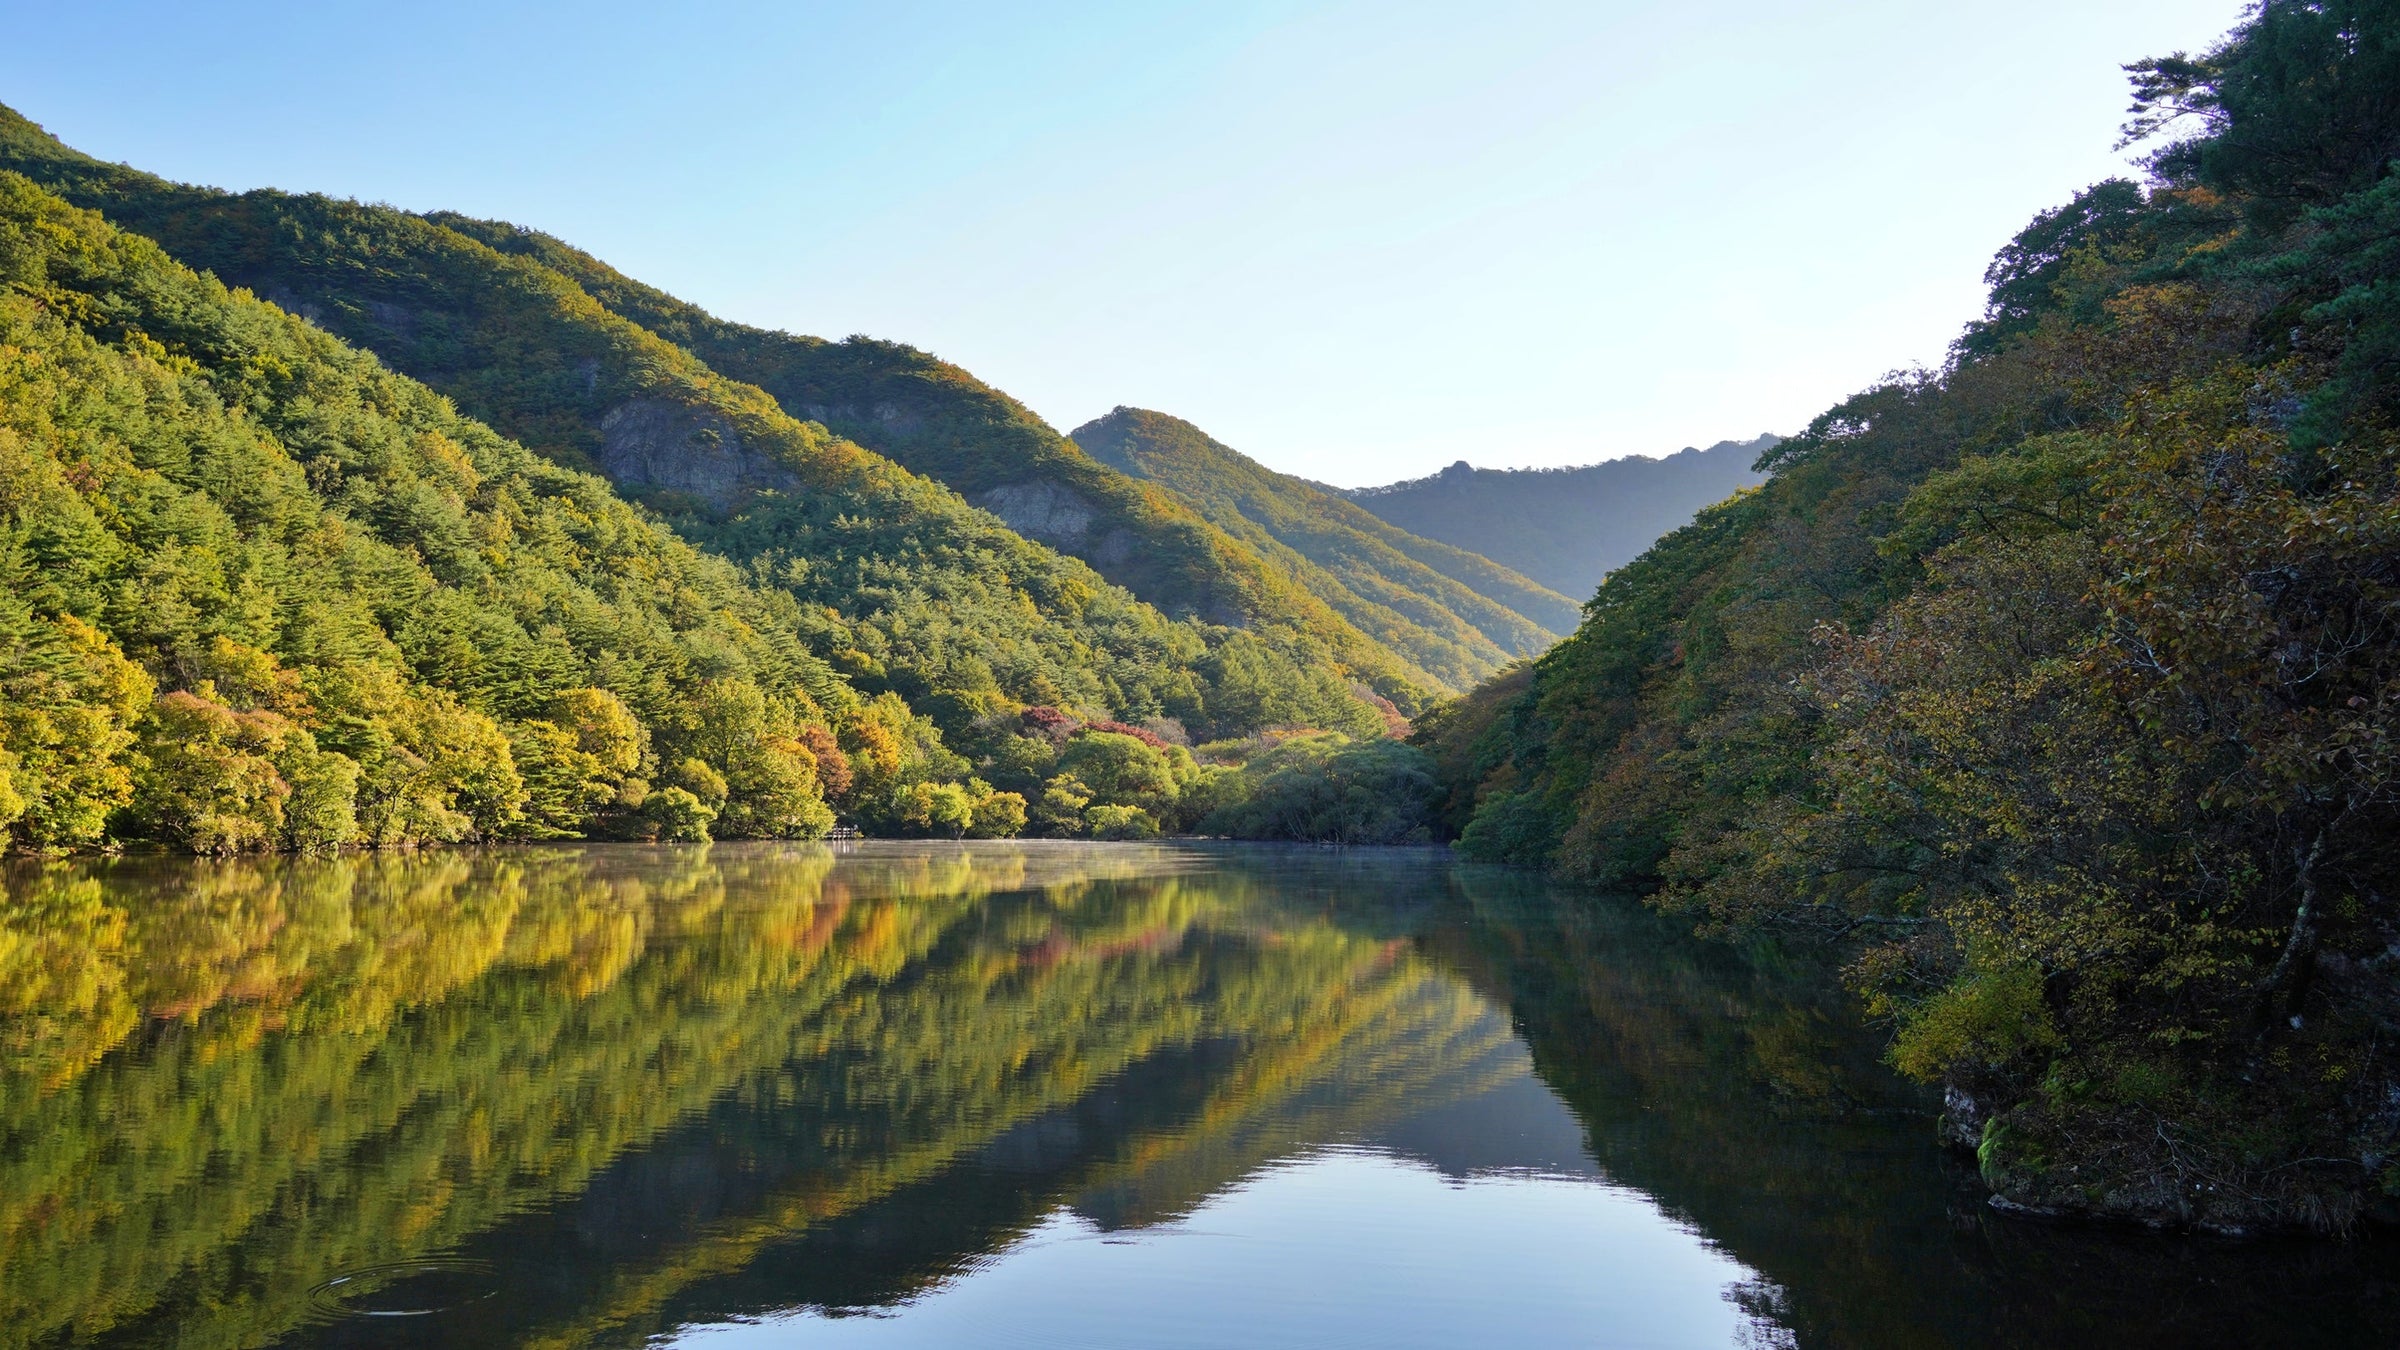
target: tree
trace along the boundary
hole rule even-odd
[[[1028,818],[1027,805],[1023,796],[1015,792],[994,792],[987,789],[986,794],[974,803],[968,833],[979,838],[999,838],[1014,837],[1024,830]]]
[[[710,842],[710,827],[717,815],[716,810],[682,787],[671,786],[648,796],[643,805],[643,815],[656,831],[655,837],[664,842]]]
[[[2110,179],[2079,192],[2067,205],[2038,215],[1997,254],[1982,277],[1989,292],[1984,316],[1969,326],[1956,345],[1966,355],[1987,355],[2011,338],[2029,331],[2042,313],[2055,306],[2070,263],[2079,252],[2102,256],[2140,246],[2138,239],[2154,218],[2141,187],[2126,179]]]
[[[349,793],[356,781],[356,768],[343,756],[320,753],[307,731],[272,711],[237,712],[214,700],[215,687],[204,680],[197,691],[175,691],[155,701],[143,722],[132,810],[147,828],[198,853],[227,854],[285,847],[324,848],[347,843],[356,824],[349,814]]]
[[[1148,812],[1139,807],[1121,804],[1101,804],[1088,808],[1084,817],[1084,829],[1095,839],[1118,841],[1156,838],[1160,832],[1159,824]]]
[[[2261,0],[2248,19],[2202,57],[2179,54],[2132,63],[2134,100],[2123,143],[2131,144],[2192,123],[2187,134],[2151,153],[2148,166],[2166,183],[2199,184],[2243,195],[2267,210],[2275,224],[2287,223],[2302,207],[2327,204],[2379,181],[2400,154],[2400,11],[2387,0]]]
[[[1154,814],[1171,806],[1181,793],[1167,754],[1132,736],[1118,733],[1085,731],[1075,736],[1062,751],[1058,763],[1060,773],[1074,778],[1089,787],[1094,804],[1136,806]]]
[[[953,838],[961,837],[972,827],[975,817],[975,803],[967,789],[957,784],[920,782],[905,788],[905,803],[898,813],[901,824],[913,831]]]
[[[696,727],[685,743],[723,777],[723,808],[714,828],[727,837],[820,837],[832,827],[833,816],[817,784],[815,758],[801,738],[801,713],[786,701],[771,699],[749,680],[718,679],[701,686],[693,713]]]

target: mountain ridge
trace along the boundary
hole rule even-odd
[[[561,468],[461,415],[449,401],[312,324],[179,265],[154,243],[0,171],[0,842],[52,853],[137,837],[211,853],[509,839],[822,835],[840,810],[881,819],[892,787],[963,776],[964,763],[920,742],[917,720],[897,697],[865,698],[819,654],[839,647],[843,624],[695,549],[588,475]]]
[[[2109,178],[2032,217],[1985,269],[1986,303],[1938,366],[1897,372],[1828,409],[1758,462],[1769,481],[1723,501],[1606,576],[1574,636],[1422,723],[1464,852],[1631,890],[1718,933],[1815,933],[1833,945],[1868,1012],[1889,1027],[1889,1062],[1943,1092],[1941,1133],[2008,1207],[2226,1234],[2342,1232],[2391,1220],[2400,1190],[2400,1066],[2388,1053],[2400,1020],[2400,329],[2400,7],[2343,0],[2261,0],[2213,47],[2131,63],[2132,140],[2151,140],[2146,183]]]
[[[1703,508],[1765,480],[1756,462],[1783,438],[1769,432],[1745,441],[1728,440],[1659,457],[1629,456],[1586,465],[1536,469],[1484,469],[1460,460],[1432,475],[1379,486],[1340,490],[1347,499],[1398,528],[1484,556],[1565,594],[1588,598],[1606,574],[1632,560],[1659,538],[1687,523]]]

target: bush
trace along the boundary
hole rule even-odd
[[[1027,805],[1023,796],[1014,792],[993,792],[975,804],[968,832],[978,838],[1012,837],[1022,832],[1027,822]]]
[[[2057,1046],[2058,1030],[2044,1001],[2040,972],[2030,964],[2018,963],[1971,973],[1903,1014],[1890,1054],[1894,1066],[1921,1081],[1940,1081],[1945,1075],[1962,1076],[2007,1066],[2027,1055]]]

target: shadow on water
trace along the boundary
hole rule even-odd
[[[1457,866],[1438,853],[1175,846],[877,846],[539,849],[224,863],[137,859],[0,868],[0,1345],[629,1345],[686,1328],[795,1314],[908,1316],[1071,1222],[1100,1237],[1163,1242],[1226,1198],[1327,1153],[1397,1160],[1454,1181],[1513,1175],[1633,1194],[1745,1271],[1730,1289],[1752,1343],[1851,1346],[2382,1344],[2400,1311],[2391,1243],[2233,1247],[2003,1220],[1931,1142],[1931,1104],[1887,1073],[1825,970],[1794,954],[1696,943],[1634,904],[1554,894],[1520,874]],[[1483,1309],[1481,1328],[1509,1341],[1510,1309]]]

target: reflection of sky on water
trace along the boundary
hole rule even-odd
[[[1722,1347],[1758,1334],[1727,1294],[1755,1277],[1637,1193],[1592,1180],[1526,1172],[1454,1178],[1421,1161],[1366,1147],[1335,1147],[1275,1163],[1218,1194],[1187,1216],[1154,1228],[1106,1233],[1067,1209],[1053,1212],[1020,1241],[907,1304],[866,1316],[800,1316],[688,1329],[671,1344],[721,1350],[763,1345],[1150,1347],[1282,1346],[1459,1346],[1490,1343],[1501,1328],[1510,1346]]]

